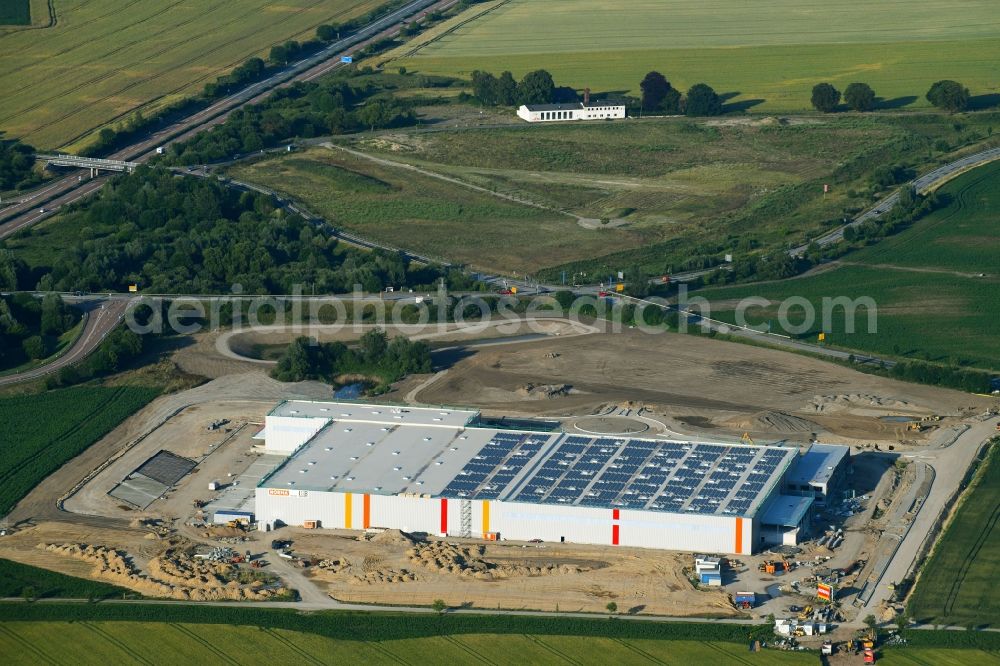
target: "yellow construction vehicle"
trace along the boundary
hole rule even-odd
[[[754,445],[754,441],[748,432],[744,432],[741,437],[741,441],[743,444]]]

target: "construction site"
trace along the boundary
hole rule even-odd
[[[894,616],[891,586],[902,578],[897,563],[923,508],[946,488],[993,424],[990,399],[895,382],[780,352],[675,335],[664,348],[651,336],[616,334],[616,351],[594,354],[609,337],[580,330],[574,336],[497,341],[450,356],[429,375],[408,378],[375,401],[331,401],[331,387],[318,382],[283,384],[268,378],[257,361],[219,352],[218,333],[208,333],[173,355],[178,367],[215,377],[200,387],[161,397],[36,488],[14,511],[0,543],[0,557],[114,583],[149,597],[258,603],[293,602],[309,608],[428,606],[439,599],[454,607],[602,613],[611,602],[627,614],[749,619],[775,616],[777,634],[791,647],[851,637],[842,629],[873,613],[885,620]]]

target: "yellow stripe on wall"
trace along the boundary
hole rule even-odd
[[[352,529],[352,493],[345,493],[345,518],[344,523],[346,529]]]
[[[482,530],[484,535],[490,531],[490,508],[489,501],[484,500],[482,504],[483,530]]]

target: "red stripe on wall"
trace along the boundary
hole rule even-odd
[[[618,509],[613,509],[613,520],[619,520],[620,516],[620,510]]]
[[[612,545],[619,545],[619,525],[615,523],[612,527]]]
[[[442,498],[440,502],[441,511],[440,524],[440,532],[443,534],[447,534],[448,530],[448,501],[446,498]]]

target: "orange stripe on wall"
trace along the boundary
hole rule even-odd
[[[742,554],[743,528],[743,518],[735,518],[735,541],[734,554]]]
[[[486,534],[490,531],[490,508],[489,501],[484,500],[482,504],[482,520],[484,539]]]
[[[363,528],[367,529],[371,526],[370,523],[370,510],[371,498],[369,494],[363,494]]]
[[[344,495],[345,499],[345,518],[344,522],[346,530],[352,528],[352,493],[347,493]]]

